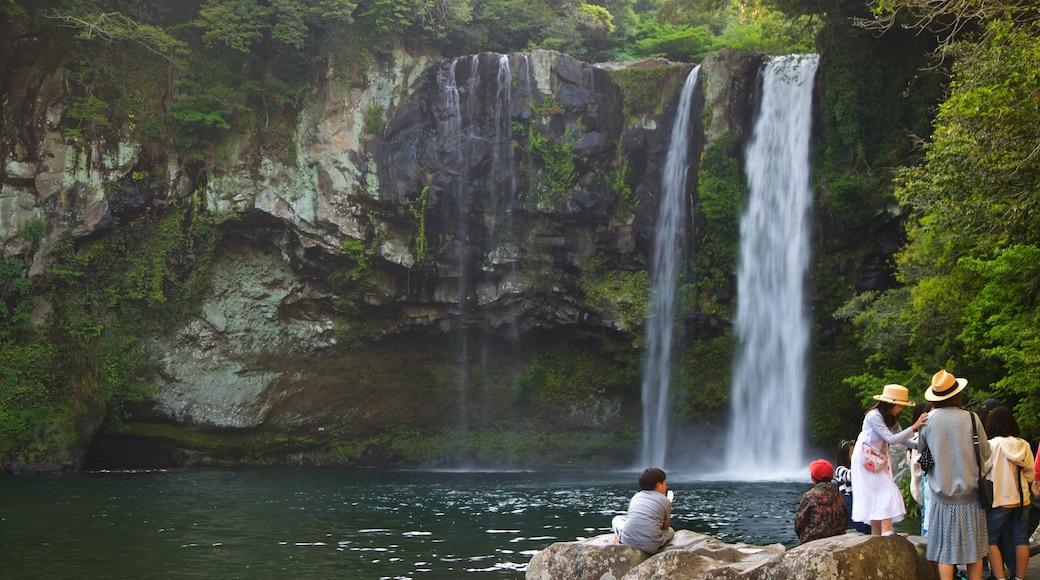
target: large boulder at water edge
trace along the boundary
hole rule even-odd
[[[897,578],[904,580],[932,580],[937,578],[935,566],[926,560],[915,545],[901,536],[878,538],[855,533],[813,541],[785,551],[782,545],[755,546],[746,544],[726,544],[710,536],[686,530],[678,530],[674,542],[652,557],[630,547],[614,544],[611,533],[580,541],[555,543],[535,555],[529,564],[526,576],[529,580],[644,580],[660,578],[683,580],[706,579],[797,580],[815,579],[842,580]]]
[[[528,567],[526,578],[536,580],[621,579],[680,578],[731,578],[750,577],[743,574],[771,561],[784,553],[784,546],[777,544],[763,547],[743,544],[726,544],[710,536],[686,530],[678,530],[672,543],[656,555],[649,556],[637,549],[613,543],[613,534],[608,534],[581,541],[556,543],[534,555]]]
[[[938,577],[935,565],[927,561],[914,543],[901,536],[876,537],[854,533],[812,541],[792,549],[778,559],[764,578],[773,579],[819,579],[823,580],[880,579],[932,580]]]

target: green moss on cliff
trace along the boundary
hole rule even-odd
[[[695,339],[684,349],[682,370],[672,383],[678,387],[676,396],[681,404],[681,415],[683,419],[703,424],[716,422],[724,415],[729,403],[732,362],[736,342],[732,334],[728,332],[710,339]]]
[[[59,242],[51,272],[55,279],[45,298],[52,309],[45,328],[27,330],[18,342],[4,342],[0,359],[0,402],[9,399],[0,412],[0,459],[10,470],[44,462],[76,462],[81,448],[105,416],[117,424],[123,417],[123,405],[142,399],[148,390],[142,385],[151,370],[140,341],[144,336],[165,331],[195,308],[205,285],[217,236],[205,216],[175,204],[166,211],[131,220],[96,239],[76,246],[70,239]]]
[[[586,306],[601,313],[606,318],[615,320],[620,331],[636,332],[641,328],[647,311],[649,286],[649,273],[645,270],[625,270],[608,268],[602,259],[595,259],[585,264],[582,269],[582,274],[578,284],[584,294]]]
[[[621,69],[607,71],[609,76],[621,89],[624,101],[624,113],[627,126],[631,126],[644,117],[653,117],[661,114],[665,104],[676,100],[685,79],[681,77],[682,64],[662,62],[659,66],[631,66]]]
[[[740,235],[740,215],[747,202],[746,180],[738,159],[730,152],[738,149],[737,137],[729,132],[709,144],[703,152],[699,172],[698,198],[694,210],[697,221],[695,262],[697,287],[695,304],[698,311],[715,316],[728,317],[731,313],[731,307],[728,301],[719,300],[720,289],[733,286],[739,249]]]

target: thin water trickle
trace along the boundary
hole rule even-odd
[[[670,413],[669,396],[672,360],[672,347],[675,323],[675,298],[685,260],[687,209],[687,172],[689,164],[691,104],[699,76],[699,64],[688,75],[681,93],[662,178],[662,195],[655,224],[655,240],[651,266],[650,313],[646,323],[646,345],[642,383],[642,465],[664,466],[667,454]]]
[[[805,393],[808,361],[809,323],[805,293],[805,280],[810,258],[810,216],[812,201],[809,158],[811,133],[813,81],[818,61],[818,55],[775,57],[763,67],[761,104],[745,157],[749,199],[740,227],[740,254],[737,273],[737,306],[734,332],[740,342],[734,364],[731,398],[731,423],[727,447],[727,464],[731,470],[744,470],[750,465],[758,472],[777,474],[804,469]]]

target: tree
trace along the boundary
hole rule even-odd
[[[976,398],[994,395],[1013,407],[1028,437],[1040,435],[1040,378],[1036,367],[1040,356],[1040,235],[1035,226],[1040,216],[1040,193],[1034,188],[1040,176],[1040,22],[999,18],[987,23],[978,33],[949,41],[941,55],[953,58],[953,75],[949,97],[939,108],[932,140],[924,145],[924,164],[900,170],[895,194],[910,214],[906,225],[908,241],[897,257],[898,278],[907,286],[866,301],[866,308],[848,307],[856,312],[864,345],[886,345],[875,349],[876,374],[888,376],[902,368],[906,376],[922,379],[941,366],[952,366],[973,383]],[[902,333],[885,337],[883,320],[897,320]]]

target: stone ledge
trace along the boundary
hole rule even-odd
[[[653,556],[627,546],[614,544],[612,533],[573,542],[558,542],[535,554],[528,567],[526,578],[530,580],[647,580],[657,578],[680,580],[713,579],[779,580],[851,580],[871,578],[899,578],[905,580],[936,580],[936,567],[924,558],[924,538],[874,537],[853,533],[813,541],[788,550],[779,544],[760,546],[745,544],[727,544],[713,537],[686,530],[678,530],[672,544]]]

